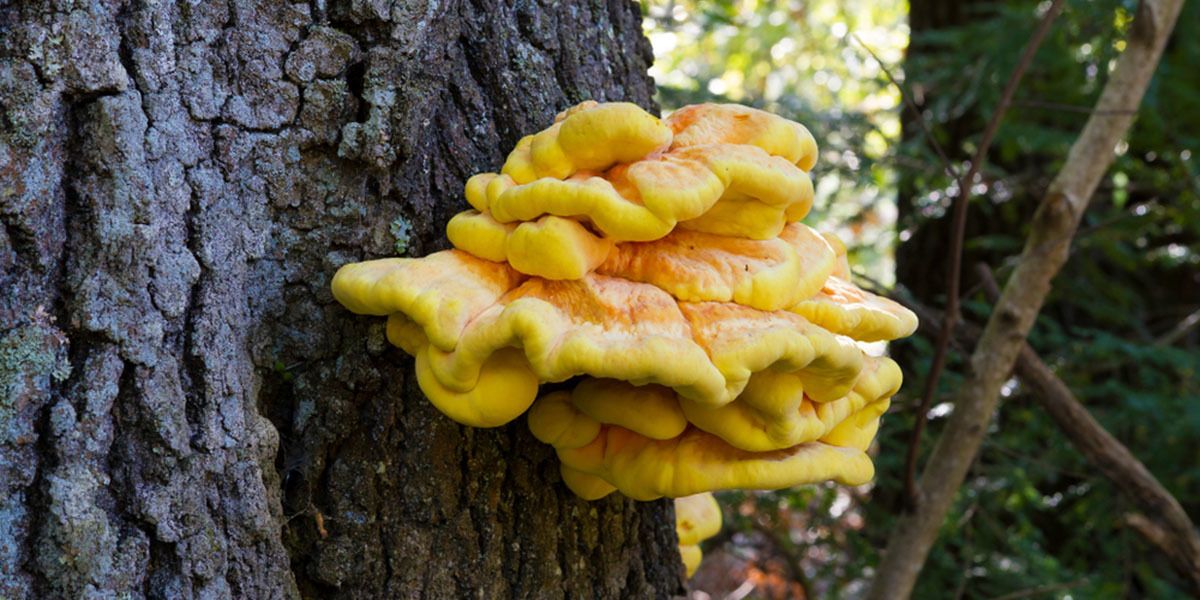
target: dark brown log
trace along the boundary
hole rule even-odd
[[[447,217],[464,208],[462,185],[471,173],[497,168],[519,136],[548,125],[556,112],[583,99],[627,99],[651,108],[650,55],[637,5],[623,0],[560,3],[315,1],[295,4],[233,0],[226,2],[0,2],[0,536],[0,598],[85,597],[535,597],[644,598],[669,596],[682,588],[669,502],[578,501],[561,485],[552,452],[531,438],[523,421],[493,431],[457,426],[431,407],[416,388],[408,357],[384,343],[382,320],[352,316],[334,302],[327,287],[334,269],[347,262],[405,252],[419,256],[443,247]]]

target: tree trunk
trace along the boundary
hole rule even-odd
[[[910,42],[906,50],[904,68],[906,93],[915,106],[928,114],[927,125],[954,166],[965,173],[971,155],[964,143],[984,129],[988,115],[975,110],[955,116],[930,113],[935,98],[959,95],[963,90],[948,89],[929,82],[932,70],[946,67],[937,63],[944,60],[945,48],[930,43],[928,39],[932,34],[966,25],[984,17],[993,0],[911,0],[909,12]],[[952,236],[950,195],[942,194],[939,201],[944,208],[936,217],[922,212],[922,198],[942,186],[930,186],[931,179],[948,182],[948,177],[934,178],[929,174],[943,172],[943,165],[934,157],[924,176],[913,169],[904,169],[899,172],[897,203],[899,224],[908,231],[908,237],[896,247],[897,281],[905,286],[916,298],[927,303],[944,298],[948,282],[944,263],[950,252]],[[968,207],[966,238],[1009,231],[1009,223],[995,218],[987,219],[976,202]],[[913,111],[906,109],[902,111],[902,142],[910,145],[915,139],[928,155],[936,157],[931,143]],[[964,251],[964,265],[992,258],[995,254],[969,249]],[[969,281],[973,276],[969,271],[962,274]],[[1037,205],[1033,200],[1025,202],[1030,206]]]
[[[623,0],[560,3],[315,1],[295,4],[230,2],[0,2],[0,509],[0,597],[546,597],[649,598],[680,592],[681,574],[669,502],[638,503],[615,497],[589,504],[575,499],[560,482],[553,452],[530,437],[523,420],[495,431],[459,427],[430,406],[414,383],[411,360],[385,342],[383,320],[352,316],[330,297],[329,277],[343,263],[397,253],[422,255],[445,247],[443,224],[465,205],[462,184],[473,172],[496,169],[519,136],[548,125],[557,111],[584,99],[626,99],[651,107],[650,55],[637,5]]]

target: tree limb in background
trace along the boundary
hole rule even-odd
[[[966,174],[957,179],[957,192],[954,196],[951,229],[950,261],[947,265],[946,307],[931,366],[926,378],[923,394],[906,454],[905,473],[905,494],[908,510],[914,510],[920,501],[916,478],[920,442],[940,377],[944,369],[950,340],[961,317],[959,306],[962,256],[965,235],[967,211],[975,178],[980,172],[995,135],[1005,114],[1012,103],[1013,95],[1055,19],[1062,11],[1066,0],[1055,0],[1043,16],[1036,30],[1025,47],[1001,94],[1001,98],[986,126]]]
[[[958,181],[960,176],[942,147],[933,134],[925,120],[921,110],[912,99],[912,94],[900,83],[886,63],[879,57],[877,53],[854,33],[850,33],[849,37],[865,50],[879,66],[882,72],[892,85],[896,87],[903,103],[910,110],[921,129],[926,140],[936,153],[947,176]]]
[[[1125,524],[1140,534],[1167,558],[1175,570],[1190,586],[1193,593],[1200,593],[1200,537],[1193,523],[1178,501],[1133,454],[1100,424],[1028,344],[1023,344],[1015,368],[1015,373],[1033,397],[1085,459],[1105,476],[1140,511],[1148,515],[1132,514],[1125,517]],[[893,299],[903,304],[918,315],[927,334],[935,337],[940,334],[940,313],[910,298],[892,295]],[[953,340],[966,349],[974,346],[981,336],[979,328],[965,321]],[[989,270],[982,274],[986,290],[994,283]],[[991,295],[994,300],[1000,293],[996,288]]]
[[[1145,0],[1140,4],[1127,44],[1097,102],[1097,112],[1090,117],[1034,215],[1027,244],[990,317],[980,341],[970,359],[970,371],[956,395],[955,408],[926,465],[920,483],[921,504],[913,511],[899,517],[868,597],[874,599],[909,598],[945,516],[978,451],[999,398],[999,392],[1011,372],[1024,341],[1050,289],[1050,282],[1067,258],[1070,241],[1095,190],[1114,157],[1114,148],[1127,132],[1134,115],[1106,112],[1134,110],[1140,103],[1182,7],[1182,0]]]
[[[1127,516],[1127,524],[1163,552],[1177,572],[1186,579],[1193,594],[1200,594],[1200,538],[1193,523],[1180,504],[1133,454],[1097,422],[1072,394],[1070,390],[1027,345],[1021,351],[1016,374],[1031,390],[1039,403],[1078,450],[1145,514]],[[1149,526],[1138,527],[1138,519]],[[1147,536],[1147,531],[1154,531],[1159,535]]]
[[[1155,345],[1160,346],[1169,346],[1185,336],[1189,331],[1200,323],[1200,308],[1190,314],[1169,331],[1154,341]]]
[[[1193,523],[1179,502],[1128,449],[1106,430],[1074,396],[1070,389],[1040,358],[1029,344],[1024,343],[1016,365],[1016,374],[1031,390],[1042,407],[1085,458],[1115,484],[1119,491],[1148,516],[1133,514],[1126,516],[1125,524],[1136,531],[1165,555],[1175,569],[1187,582],[1194,594],[1200,595],[1200,537]],[[1000,290],[989,268],[981,263],[978,267],[986,294],[994,303],[1000,296]]]

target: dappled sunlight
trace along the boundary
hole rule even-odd
[[[864,45],[885,62],[897,78],[908,38],[904,4],[854,1],[770,2],[746,1],[725,3],[683,2],[649,2],[645,27],[655,51],[655,66],[650,70],[660,88],[660,100],[666,112],[684,104],[703,101],[730,101],[758,106],[807,124],[820,141],[821,155],[815,171],[816,197],[812,222],[840,223],[834,232],[847,241],[856,267],[876,281],[892,282],[896,176],[888,155],[900,138],[899,94]]]

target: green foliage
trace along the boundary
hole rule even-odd
[[[1200,440],[1200,352],[1195,337],[1168,346],[1155,341],[1200,305],[1200,183],[1192,154],[1200,145],[1200,116],[1187,108],[1200,92],[1200,81],[1189,75],[1200,48],[1194,36],[1177,34],[1142,106],[1127,145],[1119,146],[1116,162],[1094,200],[1030,340],[1094,415],[1157,475],[1193,515],[1200,514]],[[1120,523],[1135,508],[1067,442],[1051,421],[1015,382],[922,577],[918,597],[963,585],[968,597],[987,597],[1043,586],[1070,586],[1054,593],[1061,597],[1179,597],[1174,575],[1159,554]],[[986,172],[989,189],[978,202],[983,218],[1003,225],[990,234],[968,240],[968,249],[984,250],[1001,278],[1007,275],[1007,259],[1021,250],[1031,207],[1065,158],[1124,43],[1135,2],[1070,3],[1033,63],[998,134]],[[953,147],[949,123],[965,118],[977,132],[999,102],[1000,91],[1038,17],[1039,3],[1012,2],[992,7],[970,26],[943,30],[921,41],[934,49],[906,67],[937,93],[926,112],[929,124],[942,143],[963,156],[974,150],[975,133]],[[929,208],[901,227],[926,228],[946,203],[928,191],[945,189],[952,183],[936,171],[912,175]],[[881,453],[902,453],[908,432],[893,419],[886,425]],[[897,150],[920,161],[937,160],[918,138]],[[891,514],[869,504],[867,514],[886,530]],[[1197,5],[1186,6],[1178,31],[1200,18]],[[903,467],[884,463],[879,470],[881,481],[899,477]],[[977,323],[987,318],[987,304],[979,296],[971,306]],[[928,361],[925,350],[915,349],[913,361]],[[942,389],[949,394],[956,382],[943,379]]]
[[[900,98],[865,50],[839,32],[855,33],[928,102],[923,117],[951,156],[969,156],[1047,2],[1019,1],[984,5],[971,24],[932,32],[914,41],[925,50],[901,67],[906,30],[897,4],[878,2],[652,2],[647,8],[664,108],[705,100],[728,100],[762,106],[808,124],[823,147],[817,169],[818,209],[811,222],[850,222],[842,232],[858,245],[852,259],[874,277],[886,279],[892,245],[895,190],[900,179],[917,191],[917,210],[895,230],[915,231],[941,222],[953,184],[921,135],[900,140]],[[1098,191],[1030,341],[1094,415],[1148,467],[1194,517],[1200,517],[1200,340],[1197,330],[1165,344],[1161,338],[1200,306],[1200,164],[1200,77],[1200,38],[1190,34],[1200,19],[1200,3],[1188,3],[1126,143]],[[944,525],[914,598],[987,598],[1045,587],[1055,588],[1037,598],[1181,597],[1177,578],[1157,552],[1121,523],[1136,508],[1074,449],[1014,379],[981,452]],[[1022,246],[1032,207],[1065,158],[1123,47],[1138,3],[1132,0],[1069,3],[1029,69],[993,145],[977,197],[980,219],[993,226],[966,241],[968,250],[987,257],[1001,280]],[[931,340],[918,337],[893,345],[906,367],[906,384],[879,432],[876,483],[859,491],[823,486],[761,494],[727,493],[721,500],[735,508],[733,545],[746,544],[765,523],[780,527],[802,553],[806,576],[816,597],[853,597],[869,577],[901,507],[904,454],[932,350]],[[921,449],[927,457],[952,407],[946,401],[961,382],[965,358],[952,352]],[[977,323],[986,319],[989,304],[977,293],[966,300],[966,313]],[[930,256],[938,269],[945,257]]]
[[[820,142],[821,154],[816,173],[816,203],[808,222],[833,226],[841,237],[852,241],[851,254],[874,278],[889,279],[893,236],[895,172],[885,164],[889,147],[900,138],[899,92],[890,84],[879,64],[846,34],[852,32],[890,65],[899,65],[906,36],[903,4],[861,0],[800,2],[727,0],[718,2],[649,2],[646,30],[656,49],[656,62],[652,71],[659,84],[659,99],[666,109],[703,101],[734,102],[760,107],[806,124]]]

